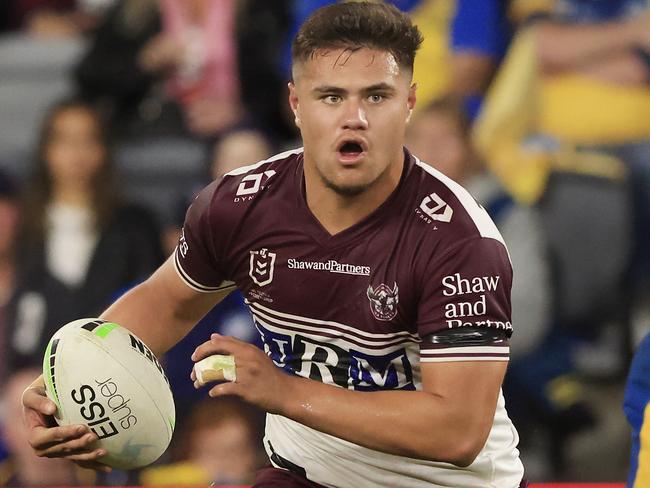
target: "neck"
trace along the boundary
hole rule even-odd
[[[341,232],[363,220],[385,202],[399,184],[404,166],[403,152],[400,147],[400,151],[396,164],[391,164],[383,174],[366,190],[360,194],[351,197],[341,195],[330,188],[324,183],[312,164],[304,164],[304,171],[306,198],[308,208],[324,228],[332,235]]]
[[[92,194],[85,187],[69,185],[70,186],[58,186],[53,188],[52,199],[52,203],[65,204],[82,207],[89,207],[92,203]]]

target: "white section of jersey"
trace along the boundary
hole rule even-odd
[[[253,171],[257,169],[265,164],[282,159],[286,158],[291,155],[295,154],[299,154],[303,152],[303,148],[301,147],[280,153],[269,158],[250,165],[240,167],[233,170],[223,175],[226,176],[234,176],[244,174]]]
[[[273,453],[268,443],[278,455],[306,469],[307,478],[330,488],[384,487],[389,488],[447,488],[452,487],[475,488],[518,488],[524,472],[516,447],[518,436],[505,411],[505,402],[500,392],[493,425],[486,444],[474,462],[468,468],[460,468],[450,464],[403,457],[372,450],[315,430],[284,417],[267,413],[265,443],[269,458]]]
[[[213,293],[219,291],[223,291],[227,289],[235,290],[236,286],[234,282],[226,280],[216,287],[208,287],[201,284],[192,279],[185,271],[179,261],[177,249],[173,253],[174,268],[177,274],[186,285],[196,291],[202,293]]]
[[[472,465],[466,468],[459,468],[450,464],[414,459],[375,451],[315,430],[281,416],[267,414],[265,445],[270,458],[272,453],[268,443],[278,455],[305,469],[309,479],[329,487],[342,488],[376,487],[433,488],[437,487],[490,488],[518,488],[524,473],[517,449],[518,435],[506,412],[504,398],[500,391],[493,424],[485,446]],[[325,329],[330,336],[330,343],[348,351],[352,348],[371,354],[385,353],[403,347],[412,367],[413,383],[417,391],[422,389],[420,363],[424,362],[417,350],[417,343],[406,337],[395,334],[369,334],[335,322],[330,322],[279,312],[262,305],[249,303],[255,322],[270,331],[292,336],[291,343],[295,342],[295,335],[300,334],[318,339]],[[323,383],[335,385],[333,378],[326,367],[313,363],[321,370]],[[305,364],[303,359],[303,365],[297,375],[307,377],[312,364]],[[505,348],[484,347],[486,352],[501,351]],[[381,349],[367,349],[372,343]],[[350,371],[347,376],[352,380]]]
[[[417,165],[447,186],[456,196],[470,216],[473,220],[482,237],[493,238],[505,245],[503,238],[496,226],[485,210],[480,206],[467,190],[453,180],[431,166],[425,162],[420,161],[417,157],[414,156]]]
[[[332,321],[325,321],[277,311],[257,303],[252,303],[245,299],[246,304],[250,306],[253,313],[285,325],[300,326],[317,330],[322,330],[325,326],[329,332],[334,328],[362,340],[378,342],[390,342],[400,338],[408,339],[419,342],[419,337],[415,334],[410,333],[406,331],[400,331],[389,333],[371,333],[340,323]]]

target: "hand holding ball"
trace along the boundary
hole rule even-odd
[[[47,395],[57,406],[55,418],[59,425],[86,424],[98,437],[97,445],[108,452],[100,462],[119,469],[133,469],[151,464],[162,455],[170,443],[175,423],[175,407],[168,381],[156,357],[142,341],[129,331],[117,324],[91,318],[73,321],[62,327],[50,340],[43,361],[43,371]]]

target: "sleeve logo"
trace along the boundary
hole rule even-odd
[[[269,252],[267,248],[264,248],[258,251],[250,251],[250,263],[249,276],[252,278],[253,282],[259,286],[264,286],[272,282],[273,279],[274,265],[276,258],[276,253]]]
[[[181,255],[184,259],[186,257],[189,247],[186,240],[184,233],[184,229],[181,230],[181,235],[179,241],[178,248]]]
[[[453,210],[444,200],[434,192],[424,198],[419,206],[420,210],[433,220],[443,222],[450,222],[453,214]]]
[[[240,196],[251,195],[257,193],[263,186],[267,181],[270,178],[277,173],[273,170],[268,170],[262,173],[248,175],[243,177],[237,189],[236,196]]]

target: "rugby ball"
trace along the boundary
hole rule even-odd
[[[129,330],[117,324],[94,318],[72,321],[57,331],[50,340],[44,355],[43,370],[47,396],[57,405],[55,419],[59,425],[85,424],[99,437],[96,448],[105,448],[108,454],[99,460],[103,463],[119,469],[135,469],[152,463],[161,456],[170,443],[175,423],[175,407],[168,381],[160,364],[149,348]]]

